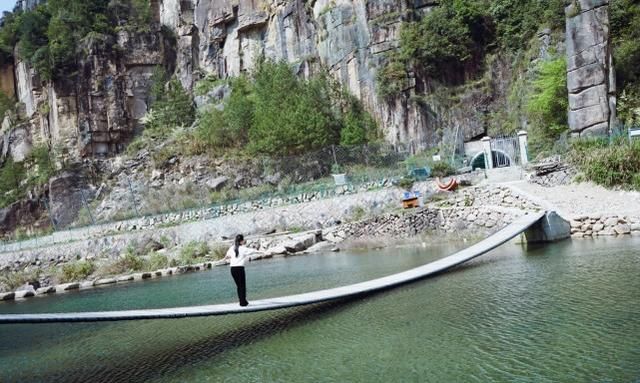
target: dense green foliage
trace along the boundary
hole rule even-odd
[[[636,0],[612,0],[610,4],[610,22],[613,47],[618,85],[623,89],[627,84],[640,82],[640,43],[640,1]]]
[[[503,48],[513,51],[522,50],[541,28],[559,29],[563,29],[565,21],[564,6],[564,0],[499,0],[490,2],[488,12],[495,26],[496,36],[497,43]]]
[[[526,107],[528,116],[530,120],[530,152],[535,153],[549,149],[553,144],[567,128],[568,94],[566,84],[566,60],[562,57],[551,60],[540,62],[538,66],[538,76],[533,82],[533,92],[530,96]]]
[[[337,120],[332,112],[330,95],[331,89],[325,78],[319,77],[313,78],[306,82],[300,81],[286,64],[269,61],[260,63],[255,74],[255,109],[254,116],[249,133],[250,140],[249,147],[251,151],[273,154],[292,154],[301,153],[306,150],[326,146],[338,141],[339,133],[339,126]]]
[[[610,5],[610,25],[617,85],[621,96],[621,103],[618,116],[627,126],[640,126],[640,9],[640,0],[611,0]]]
[[[486,53],[496,50],[517,51],[525,47],[539,29],[545,27],[556,29],[562,28],[564,21],[564,0],[442,0],[437,8],[427,14],[420,20],[403,24],[400,33],[400,48],[390,60],[389,64],[378,73],[378,93],[385,97],[394,95],[406,88],[407,71],[412,70],[444,83],[459,84],[479,73],[483,66]]]
[[[373,117],[364,110],[363,106],[356,97],[345,92],[343,95],[346,104],[343,108],[342,128],[340,131],[340,145],[347,146],[364,144],[375,139],[377,131],[377,126]]]
[[[607,187],[620,186],[640,190],[640,139],[630,143],[624,136],[610,143],[607,139],[599,139],[579,140],[572,143],[570,157],[571,161],[576,165],[586,179]]]
[[[334,144],[354,145],[364,143],[375,138],[377,131],[375,123],[356,98],[341,89],[323,73],[306,80],[298,78],[287,64],[267,60],[259,63],[251,78],[241,77],[231,81],[232,93],[225,103],[223,111],[212,107],[201,114],[197,137],[211,148],[235,148],[246,147],[249,152],[276,155],[288,155],[297,154]]]
[[[170,79],[162,67],[158,67],[154,73],[152,79],[150,112],[145,117],[145,135],[154,138],[166,138],[173,129],[180,126],[190,126],[195,119],[195,108],[191,96],[187,93],[178,79],[174,77]]]
[[[225,105],[224,110],[220,110],[212,106],[200,115],[199,128],[196,134],[197,138],[208,146],[214,148],[237,148],[245,144],[248,140],[248,130],[252,123],[254,108],[252,89],[252,85],[249,79],[243,76],[232,80],[231,85],[233,90]]]
[[[151,18],[149,0],[49,0],[31,11],[11,13],[6,13],[0,31],[0,64],[12,59],[14,46],[18,46],[18,54],[32,64],[44,80],[72,75],[76,70],[78,58],[86,53],[86,48],[92,44],[99,43],[106,49],[111,49],[111,44],[105,43],[113,40],[118,27],[126,27],[137,30],[147,29]]]
[[[8,158],[0,169],[0,207],[4,207],[18,200],[22,193],[20,192],[22,188],[20,183],[26,178],[26,172],[22,163],[16,163],[10,158]]]
[[[0,66],[6,63],[12,62],[13,56],[13,49],[17,42],[18,30],[19,23],[15,21],[19,14],[15,14],[10,12],[4,12],[2,21],[2,25],[0,28]]]
[[[451,0],[443,2],[434,10],[426,15],[421,21],[413,23],[405,23],[402,27],[400,35],[401,40],[399,59],[406,64],[419,68],[430,76],[444,76],[462,71],[467,63],[479,57],[487,44],[493,37],[492,25],[482,1],[468,1]]]
[[[35,187],[43,185],[55,174],[55,167],[52,162],[50,150],[44,146],[36,146],[28,157],[22,163],[14,162],[10,156],[0,168],[0,208],[12,204],[25,196],[27,191]],[[26,169],[32,169],[29,173]]]
[[[82,281],[92,274],[96,270],[95,263],[88,261],[80,261],[76,262],[70,263],[63,265],[58,278],[61,283]]]

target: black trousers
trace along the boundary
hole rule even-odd
[[[230,268],[231,270],[231,274],[237,287],[237,291],[239,302],[241,306],[246,306],[248,303],[246,299],[246,285],[245,268],[242,266],[235,266]]]

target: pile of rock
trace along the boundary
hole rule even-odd
[[[577,173],[576,169],[565,162],[559,157],[559,156],[555,156],[541,161],[537,164],[531,166],[531,172],[527,178],[530,183],[534,183],[546,187],[551,187],[559,185],[565,185],[571,183]]]
[[[474,233],[481,234],[489,234],[494,232],[512,222],[517,215],[515,212],[500,211],[495,209],[488,208],[474,207],[475,208],[447,209],[442,210],[442,215],[443,219],[439,229],[449,233],[453,233],[472,229]]]
[[[585,237],[602,236],[638,235],[640,235],[640,217],[607,216],[600,214],[592,214],[590,215],[581,215],[575,217],[570,221],[572,237],[579,238]]]
[[[478,234],[485,234],[494,232],[513,221],[517,213],[482,207],[452,208],[441,209],[437,208],[425,207],[417,210],[400,213],[391,213],[356,222],[343,225],[336,231],[327,234],[327,239],[336,242],[345,239],[368,238],[374,237],[399,238],[405,238],[431,231],[435,232],[456,233],[472,230]]]
[[[472,188],[465,188],[458,192],[454,198],[442,202],[437,205],[444,207],[456,207],[460,208],[467,207],[485,207],[489,206],[521,209],[526,210],[538,210],[542,208],[539,205],[516,193],[507,187],[474,187]]]
[[[435,230],[440,226],[441,218],[439,213],[439,209],[431,208],[421,208],[417,210],[401,213],[390,213],[378,216],[352,223],[342,225],[339,230],[327,236],[328,240],[338,241],[342,239],[366,237],[384,237],[405,238],[429,230]]]

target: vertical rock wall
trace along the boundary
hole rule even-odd
[[[377,70],[386,62],[384,55],[397,47],[400,23],[403,16],[420,8],[431,6],[430,2],[407,2],[399,0],[366,1],[362,0],[321,0],[313,1],[291,0],[221,0],[200,1],[161,0],[160,5],[160,21],[177,33],[177,73],[184,87],[191,88],[196,80],[209,73],[221,78],[238,75],[251,69],[259,55],[278,60],[284,60],[297,66],[299,74],[309,74],[322,66],[359,98],[380,123],[387,141],[394,143],[415,141],[432,146],[436,141],[434,129],[430,129],[428,109],[404,96],[392,101],[381,100],[377,97],[375,78]]]
[[[609,12],[608,8],[609,0],[574,0],[566,9],[567,20],[566,27],[567,75],[567,85],[569,93],[569,126],[573,136],[608,135],[615,117],[615,78],[613,70],[609,30]]]
[[[115,40],[109,37],[104,41],[92,41],[80,48],[88,53],[78,64],[78,75],[42,84],[35,71],[22,61],[18,61],[15,70],[17,98],[22,108],[21,120],[26,120],[30,123],[25,139],[36,145],[44,144],[61,148],[73,158],[110,155],[122,150],[140,127],[139,120],[148,110],[148,94],[150,87],[150,79],[155,67],[164,64],[172,68],[173,48],[158,27],[150,32],[136,33],[121,31]],[[7,130],[17,128],[10,125]],[[21,160],[22,156],[13,159]]]
[[[90,54],[80,63],[80,77],[78,81],[42,84],[26,63],[17,62],[15,68],[17,98],[24,104],[25,113],[32,126],[32,141],[66,146],[74,157],[109,155],[120,151],[140,127],[138,120],[147,110],[149,79],[155,65],[175,60],[176,73],[185,88],[192,89],[195,82],[207,74],[222,78],[250,71],[259,55],[296,64],[299,73],[307,75],[324,67],[355,95],[378,120],[387,141],[396,144],[412,142],[413,150],[438,144],[447,129],[461,130],[460,136],[467,140],[485,133],[484,115],[495,98],[501,97],[497,84],[490,84],[485,88],[467,91],[454,106],[432,92],[437,86],[411,72],[406,93],[391,100],[380,99],[376,92],[376,75],[398,46],[401,22],[422,15],[438,4],[434,1],[375,0],[152,0],[153,17],[173,33],[173,37],[158,31],[130,34],[122,31],[114,44],[118,50],[86,48]],[[608,0],[576,0],[567,9],[567,50],[570,128],[575,135],[599,134],[608,132],[615,110],[614,84],[609,43]],[[37,1],[23,1],[20,6],[32,6]],[[494,70],[496,76],[502,76],[501,70]],[[167,49],[168,41],[174,40],[171,47]]]

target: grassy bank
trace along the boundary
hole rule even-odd
[[[630,143],[624,136],[610,141],[605,138],[579,140],[572,143],[569,156],[570,162],[574,164],[580,172],[582,179],[607,187],[619,187],[630,189],[640,190],[640,139]]]

